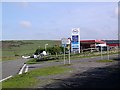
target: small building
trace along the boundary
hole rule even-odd
[[[120,46],[120,40],[102,40],[102,41],[106,42],[107,45],[111,47],[116,47]]]
[[[118,40],[81,40],[80,43],[81,50],[85,50],[96,49],[97,51],[97,48],[100,52],[101,49],[107,51],[105,50],[107,50],[107,46],[111,49],[118,48],[119,45],[120,47],[120,41]],[[101,48],[101,47],[102,47],[103,48]]]
[[[105,45],[107,43],[101,40],[81,40],[80,43],[81,49],[96,48],[97,45]]]
[[[114,48],[112,49],[117,48],[118,48],[119,45],[120,47],[120,43],[119,40],[80,40],[80,51],[100,51],[101,49],[106,51],[107,49],[107,45],[109,48],[110,49]],[[70,46],[71,47],[71,43],[69,44],[69,48]],[[69,37],[70,41],[70,42],[72,41],[71,40]],[[66,47],[68,47],[67,45]],[[71,49],[71,48],[70,48],[70,49]]]

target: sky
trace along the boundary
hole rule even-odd
[[[72,28],[80,28],[80,39],[84,40],[87,39],[118,39],[118,11],[117,13],[118,7],[118,3],[116,2],[2,2],[2,40],[61,40],[61,38],[66,38],[71,37],[71,34]]]

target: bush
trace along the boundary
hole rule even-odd
[[[54,46],[52,47],[48,47],[46,51],[50,53],[52,55],[60,54],[64,52],[64,48],[59,46]],[[34,54],[37,55],[43,52],[44,51],[46,50],[42,48],[38,48],[35,52]],[[67,50],[67,49],[66,48],[66,50]]]
[[[17,54],[15,54],[15,56],[20,56]]]
[[[37,55],[43,52],[45,50],[41,48],[42,49],[38,48],[35,52],[34,54]]]

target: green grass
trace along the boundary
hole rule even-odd
[[[79,54],[71,54],[71,55],[70,59],[73,60],[77,60],[83,58],[87,58],[94,57],[101,56],[101,55],[98,51],[96,55],[96,53],[82,54],[83,53]],[[64,57],[64,55],[58,55],[58,58],[60,59],[50,60],[46,60],[46,62],[56,62],[63,61]],[[41,61],[36,61],[36,59],[31,59],[25,63],[30,64],[38,64],[43,62]],[[65,57],[66,60],[68,60],[68,54],[66,54]],[[51,55],[48,57],[54,57],[55,59],[56,55]],[[104,53],[103,56],[107,55],[107,53]],[[109,55],[115,54],[117,53],[112,53]],[[110,62],[109,60],[108,62]],[[99,62],[99,61],[98,60],[98,62]],[[101,60],[101,62],[102,62],[102,61]],[[104,61],[103,60],[103,62],[104,62]]]
[[[3,82],[2,84],[2,88],[20,88],[31,87],[37,83],[38,81],[35,77],[31,77],[27,72],[26,74],[18,75],[14,76],[16,77],[11,78],[8,80]]]
[[[54,66],[42,68],[30,71],[30,72],[22,74],[23,75],[16,75],[15,77],[11,78],[6,81],[5,80],[2,84],[3,88],[29,88],[33,87],[39,83],[41,83],[43,82],[38,79],[37,78],[37,77],[42,76],[54,75],[61,74],[68,70],[71,70],[65,67],[67,66],[60,65],[58,66]]]
[[[97,60],[96,62],[102,63],[113,62],[115,61],[113,60]]]
[[[63,71],[70,70],[68,69],[64,66],[62,65],[58,65],[60,66],[56,66],[46,67],[41,69],[37,69],[31,72],[32,75],[35,76],[43,76],[54,75],[63,73],[65,72]]]
[[[36,59],[33,58],[31,59],[30,60],[25,63],[27,64],[37,64],[42,62],[36,62]]]
[[[46,47],[50,47],[53,46],[57,44],[60,45],[60,41],[54,40],[13,40],[11,41],[2,41],[3,46],[2,49],[2,58],[3,62],[5,60],[12,60],[16,59],[16,55],[20,57],[23,55],[32,55],[35,51],[36,49],[40,48],[44,48],[46,43],[49,45]],[[16,45],[16,44],[20,46],[10,46],[12,45]]]
[[[15,60],[21,57],[17,56],[4,56],[3,58],[2,56],[2,61]]]

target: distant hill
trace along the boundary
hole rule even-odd
[[[47,47],[51,47],[55,45],[61,45],[61,41],[59,40],[9,40],[11,41],[0,41],[0,44],[2,42],[2,58],[5,59],[11,59],[11,57],[18,56],[26,55],[30,55],[34,53],[36,49],[41,48],[45,48],[45,44],[48,44]]]

